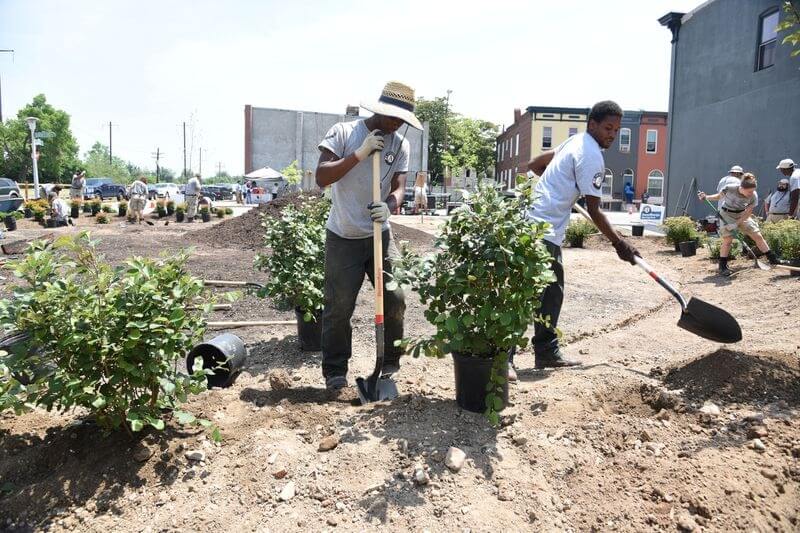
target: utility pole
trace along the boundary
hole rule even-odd
[[[160,182],[160,168],[159,164],[160,160],[160,148],[157,148],[157,150],[153,157],[155,158],[156,164],[156,183]]]
[[[0,85],[0,122],[1,124],[3,120],[2,113],[2,93],[1,82]],[[14,50],[12,49],[0,49],[0,53],[12,53],[12,57],[13,56]]]
[[[187,177],[186,158],[186,124],[184,120],[183,125],[183,178]]]
[[[112,149],[112,123],[110,120],[108,124],[109,130],[109,165],[113,164]]]
[[[446,100],[444,132],[445,146],[445,152],[449,152],[448,126],[449,108],[449,100],[452,90],[448,89],[446,92]],[[445,166],[445,174],[443,178],[443,189],[445,196],[447,192],[447,179],[449,172],[449,168]]]
[[[202,177],[202,152],[203,150],[201,146],[199,149],[199,173]]]
[[[221,162],[218,162],[218,171],[217,176],[220,176],[221,174]]]

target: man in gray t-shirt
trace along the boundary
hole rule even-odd
[[[328,390],[334,391],[346,387],[349,361],[352,353],[351,341],[352,331],[350,320],[354,311],[357,297],[366,274],[374,284],[373,239],[373,222],[382,223],[384,284],[389,281],[392,270],[391,261],[399,255],[392,240],[388,221],[390,214],[397,211],[403,200],[409,160],[409,142],[396,131],[403,125],[423,129],[414,113],[414,90],[402,83],[388,82],[378,102],[361,106],[375,113],[367,119],[338,123],[331,127],[319,145],[320,157],[316,172],[316,184],[323,188],[331,186],[332,207],[327,223],[325,258],[324,304],[322,316],[322,371]],[[394,343],[402,338],[405,303],[402,288],[390,290],[384,286],[385,337],[383,375],[397,373],[402,352]],[[381,196],[385,201],[372,203],[372,154],[377,151],[380,160]]]

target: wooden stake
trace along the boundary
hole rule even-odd
[[[297,320],[287,320],[285,321],[230,321],[206,322],[206,326],[213,328],[224,328],[247,327],[276,326],[284,326],[297,325]]]

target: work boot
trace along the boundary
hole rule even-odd
[[[346,376],[340,375],[334,375],[326,377],[326,389],[329,391],[336,391],[340,389],[344,388],[348,385]]]
[[[728,258],[720,257],[718,271],[720,275],[726,277],[730,277],[733,273],[728,267]]]
[[[576,360],[572,360],[564,358],[560,351],[556,351],[555,353],[546,355],[542,354],[543,355],[535,354],[535,369],[556,368],[560,368],[582,366],[582,362]]]
[[[767,252],[766,251],[766,255],[768,260],[770,264],[775,265],[780,264],[780,262],[778,258],[775,253],[771,250]]]

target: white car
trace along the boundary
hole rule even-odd
[[[178,185],[171,183],[158,183],[154,184],[147,188],[152,187],[150,195],[152,197],[154,192],[157,198],[171,199],[175,199],[180,193]]]

